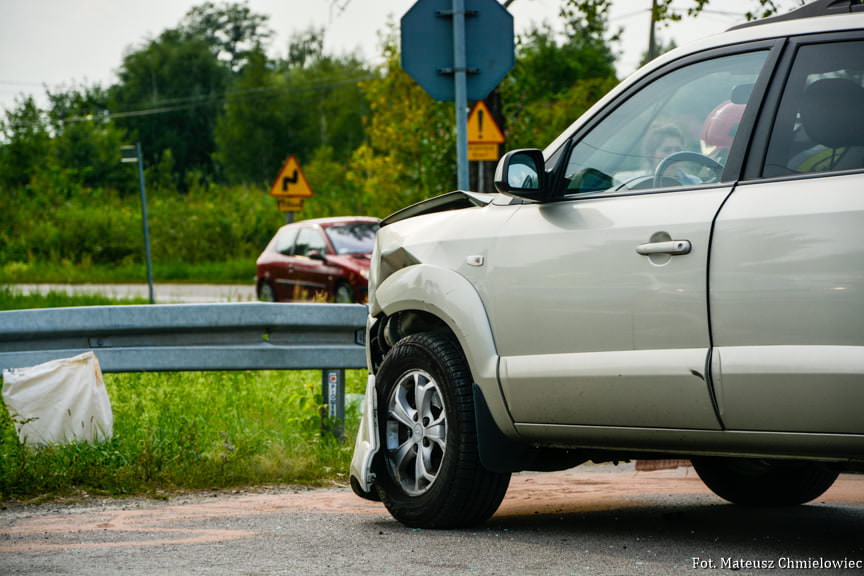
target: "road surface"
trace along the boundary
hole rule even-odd
[[[863,574],[864,566],[864,475],[844,475],[825,495],[807,506],[769,509],[743,508],[724,503],[701,484],[691,467],[641,473],[629,465],[587,465],[561,473],[527,473],[515,475],[506,499],[497,514],[487,523],[471,529],[443,531],[409,529],[392,520],[381,505],[356,498],[347,487],[308,489],[285,487],[259,488],[229,493],[198,493],[168,496],[167,500],[117,500],[85,499],[75,503],[29,506],[7,503],[0,513],[0,574],[7,576],[29,575],[134,576],[200,575],[230,576],[293,575],[516,575],[520,576],[730,574]]]

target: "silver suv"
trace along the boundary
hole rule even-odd
[[[351,466],[352,486],[361,497],[380,498],[398,521],[417,527],[453,527],[482,522],[497,510],[514,471],[563,469],[588,461],[687,457],[709,488],[732,503],[793,506],[819,497],[843,470],[864,470],[864,6],[860,0],[821,0],[783,16],[735,28],[654,61],[614,89],[544,150],[516,150],[499,160],[495,183],[500,195],[456,191],[402,210],[382,222],[370,272],[367,400]]]

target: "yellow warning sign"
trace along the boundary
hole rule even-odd
[[[302,210],[304,201],[304,198],[298,197],[280,196],[276,197],[278,210],[282,212],[297,212]]]
[[[313,196],[311,188],[302,171],[295,157],[292,155],[287,158],[271,188],[270,194],[275,197],[283,197],[306,198]]]
[[[490,112],[488,108],[483,101],[478,101],[470,112],[467,122],[467,134],[469,143],[487,143],[500,144],[505,142],[505,138],[503,133]]]
[[[497,161],[499,158],[499,144],[495,143],[477,142],[469,142],[468,147],[468,161]]]

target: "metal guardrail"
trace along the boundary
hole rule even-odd
[[[355,304],[291,304],[254,302],[237,303],[176,305],[108,306],[0,311],[0,370],[26,367],[91,351],[95,353],[103,372],[125,372],[322,369],[322,396],[330,422],[323,431],[341,438],[345,412],[344,369],[361,369],[366,367],[364,342],[367,307]]]
[[[0,369],[25,367],[60,358],[69,357],[91,350],[97,355],[103,372],[196,371],[200,370],[327,369],[365,368],[364,333],[367,311],[366,306],[354,304],[300,304],[251,302],[237,303],[175,305],[105,306],[4,311],[0,312]]]

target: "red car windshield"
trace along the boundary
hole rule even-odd
[[[332,243],[337,254],[367,253],[371,253],[373,248],[375,235],[379,227],[378,222],[354,222],[350,223],[328,226],[325,230]]]

